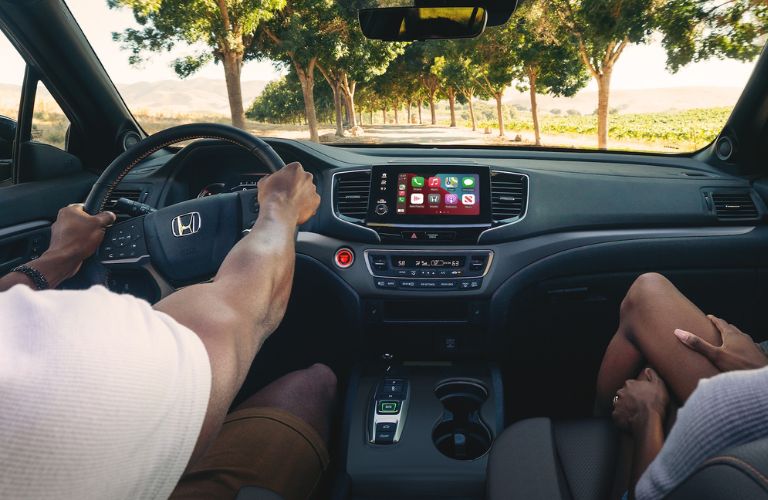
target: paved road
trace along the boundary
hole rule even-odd
[[[480,130],[473,132],[470,128],[423,125],[375,125],[373,126],[363,126],[364,134],[357,137],[350,136],[342,138],[335,137],[335,129],[323,128],[319,130],[321,142],[330,143],[410,143],[434,145],[492,145],[529,146],[533,144],[533,133],[526,131],[519,132],[507,131],[505,138],[499,138],[497,129],[492,129],[489,135]],[[597,148],[597,137],[590,135],[552,135],[542,134],[542,142],[543,146],[571,148]],[[612,140],[609,145],[609,149],[622,150],[678,152],[659,145],[651,145],[627,141]],[[278,130],[261,129],[251,131],[257,135],[274,136],[295,139],[308,139],[308,134],[305,128],[295,127],[289,130],[284,127]],[[520,140],[515,140],[518,135]]]

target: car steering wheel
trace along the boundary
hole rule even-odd
[[[105,282],[107,269],[147,269],[161,288],[161,296],[176,287],[200,282],[214,275],[227,253],[252,226],[258,215],[256,189],[184,201],[114,225],[107,229],[103,242],[96,255],[83,266],[83,280],[90,284],[101,284]],[[93,186],[86,200],[84,208],[87,213],[94,215],[104,210],[106,202],[121,180],[137,165],[152,154],[172,144],[195,139],[214,139],[229,142],[247,150],[265,167],[274,173],[285,165],[279,155],[264,141],[242,130],[226,125],[201,123],[176,126],[157,133],[145,139],[120,155],[106,168]]]

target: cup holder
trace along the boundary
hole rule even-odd
[[[441,453],[450,458],[458,460],[474,460],[485,454],[491,447],[492,437],[488,428],[481,420],[480,411],[482,406],[488,397],[488,391],[483,385],[477,382],[466,380],[454,380],[441,383],[435,390],[435,395],[441,402],[443,406],[443,415],[434,428],[432,436],[434,444]]]

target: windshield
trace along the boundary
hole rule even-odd
[[[149,134],[177,124],[206,121],[235,124],[257,135],[310,140],[333,144],[388,143],[579,148],[679,153],[695,151],[710,143],[723,127],[748,78],[765,41],[768,22],[765,3],[752,0],[643,2],[630,9],[621,1],[531,0],[524,2],[505,25],[489,28],[477,39],[396,43],[367,40],[360,33],[355,2],[323,0],[220,1],[68,0],[68,4],[138,122]]]

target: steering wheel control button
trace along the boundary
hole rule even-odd
[[[346,269],[352,266],[355,259],[354,254],[352,250],[348,248],[342,248],[337,250],[334,257],[335,264],[341,269]]]
[[[389,401],[385,400],[383,401],[379,401],[377,407],[377,413],[381,415],[397,415],[400,411],[401,405],[401,401]]]
[[[378,204],[375,208],[375,213],[378,215],[382,216],[387,214],[388,212],[388,208],[386,204]]]

